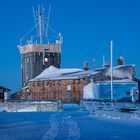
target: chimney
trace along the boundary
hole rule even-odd
[[[84,70],[87,71],[89,70],[88,63],[86,60],[84,63]]]
[[[110,62],[106,61],[104,63],[104,68],[110,68]]]
[[[117,65],[124,65],[124,59],[121,55],[117,60]]]

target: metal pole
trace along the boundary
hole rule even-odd
[[[48,30],[49,22],[50,14],[51,6],[49,6],[49,8],[47,20],[46,32],[47,42],[48,40]]]
[[[43,26],[42,28],[43,20],[42,22],[43,18],[43,12],[41,8],[40,7],[39,5],[38,8],[38,15],[39,29],[39,35],[40,39],[40,43],[41,45],[43,41],[42,36],[43,38],[43,32],[42,30]]]
[[[110,53],[111,59],[110,57],[111,61],[110,59],[111,63],[110,61],[111,65],[110,69],[111,71],[111,100],[113,100],[113,41],[111,41],[110,44]]]
[[[38,29],[38,25],[36,20],[36,16],[35,11],[33,6],[33,12],[35,25],[37,34],[37,36],[39,36]]]
[[[105,65],[105,56],[103,54],[103,69]]]

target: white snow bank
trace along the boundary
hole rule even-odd
[[[24,107],[16,111],[17,112],[37,112],[37,107],[35,106],[27,106],[29,107]]]
[[[94,83],[92,82],[87,85],[85,86],[84,87],[83,99],[98,99],[99,97],[99,87]]]
[[[35,101],[37,102],[0,102],[0,107],[1,105],[0,112],[39,112],[37,111],[41,112],[54,111],[59,111],[57,110],[61,109],[60,103],[59,105],[57,102],[45,101],[39,101],[41,102]]]
[[[79,104],[71,103],[67,103],[63,104],[63,109],[66,110],[79,110],[80,108]]]

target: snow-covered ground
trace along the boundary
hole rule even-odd
[[[0,102],[0,112],[37,112],[37,111],[41,112],[44,111],[42,112],[49,111],[59,111],[57,110],[61,109],[61,103],[49,101],[34,101],[30,102]]]
[[[0,115],[0,140],[100,140],[105,139],[110,140],[115,139],[120,140],[124,139],[129,140],[139,140],[140,134],[139,132],[140,128],[140,120],[138,115],[134,113],[130,114],[131,113],[124,113],[128,116],[132,116],[125,119],[120,118],[122,117],[114,117],[106,111],[102,112],[103,113],[98,112],[96,115],[94,114],[89,115],[89,111],[81,111],[76,105],[72,106],[76,109],[71,111],[70,106],[65,105],[64,107],[64,111],[58,112],[1,112]]]

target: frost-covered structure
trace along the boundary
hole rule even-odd
[[[54,66],[50,66],[50,67],[44,70],[41,74],[34,78],[35,79],[30,80],[28,92],[26,94],[26,98],[30,97],[27,95],[30,94],[32,95],[32,99],[37,100],[60,100],[64,102],[78,102],[82,99],[83,95],[83,87],[89,83],[91,78],[91,72],[82,70],[83,69],[77,69],[73,68],[69,69],[59,68],[55,68]],[[97,73],[99,72],[94,72]]]
[[[114,80],[113,83],[113,99],[115,100],[126,101],[130,101],[132,100],[131,89],[134,92],[135,96],[135,100],[138,100],[138,86],[137,82],[129,80]],[[84,91],[83,96],[84,99],[88,99],[93,100],[91,99],[106,100],[110,100],[111,98],[111,94],[110,81],[99,81],[94,83],[92,83],[94,82],[90,83],[84,87]]]
[[[89,85],[84,86],[83,95],[83,99],[99,99],[99,87],[96,83],[92,82],[88,84]]]
[[[125,100],[129,101],[134,99],[131,98],[136,98],[133,100],[138,100],[138,92],[139,94],[138,87],[138,83],[134,80],[135,78],[135,66],[133,65],[122,65],[113,68],[113,82],[112,80],[113,88],[113,99],[116,100]],[[106,100],[111,99],[111,80],[110,82],[111,77],[111,73],[110,69],[106,69],[106,70],[101,69],[98,71],[102,72],[99,74],[101,75],[97,77],[99,78],[93,76],[94,82],[89,83],[88,85],[84,87],[84,91],[83,98],[86,99],[93,99]]]
[[[29,89],[23,93],[25,94],[22,94],[22,98],[27,99],[30,97],[30,99],[37,100],[60,100],[64,102],[78,102],[82,99],[100,99],[100,98],[104,99],[109,99],[110,97],[110,68],[104,68],[85,71],[81,69],[73,68],[66,69],[68,68],[57,68],[53,66],[49,66],[51,67],[45,69],[42,73],[33,79],[29,81],[28,88]],[[134,80],[135,74],[135,66],[133,65],[123,65],[121,66],[117,66],[113,68],[113,74],[114,92],[114,97],[119,98],[119,97],[123,98],[126,94],[130,97],[130,91],[132,87],[138,88],[137,84]]]
[[[21,55],[21,62],[22,82],[22,87],[27,86],[28,82],[28,81],[32,79],[38,75],[44,70],[50,66],[52,65],[56,67],[60,68],[61,62],[61,48],[63,40],[61,33],[57,33],[54,29],[50,28],[49,24],[50,8],[49,8],[48,12],[43,6],[38,6],[38,9],[35,9],[35,11],[33,7],[33,11],[35,23],[34,27],[27,32],[20,40],[20,45],[18,45],[19,50]]]

